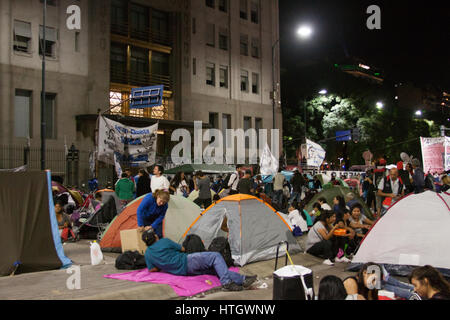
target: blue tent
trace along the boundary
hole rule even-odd
[[[293,171],[288,171],[284,170],[280,172],[285,176],[285,177],[288,182],[290,182],[294,173]],[[262,176],[262,181],[265,183],[272,183],[273,177],[273,175],[264,175],[266,176]]]

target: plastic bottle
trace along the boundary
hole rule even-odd
[[[91,262],[92,265],[99,265],[103,260],[103,255],[100,247],[98,243],[94,240],[94,242],[90,242],[90,246]]]

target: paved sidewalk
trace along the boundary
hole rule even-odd
[[[67,256],[73,261],[74,265],[79,265],[81,272],[81,290],[69,290],[65,283],[71,275],[65,270],[55,270],[17,275],[10,277],[0,277],[0,299],[6,300],[10,299],[15,300],[28,299],[32,300],[75,299],[101,300],[105,299],[118,300],[141,300],[145,299],[152,300],[185,299],[185,297],[178,297],[169,285],[143,283],[103,278],[107,274],[129,272],[128,270],[117,270],[114,264],[118,254],[110,253],[104,253],[105,263],[95,266],[90,265],[90,254],[89,241],[83,240],[77,243],[65,243],[64,249]],[[264,289],[247,290],[240,292],[225,292],[218,288],[187,299],[248,300],[272,300],[272,275],[276,261],[272,260],[252,263],[243,267],[240,273],[250,275],[258,275],[259,282],[253,287],[266,283],[268,287]],[[322,260],[305,253],[299,253],[292,256],[294,264],[302,265],[313,270],[315,283],[315,291],[317,292],[320,279],[326,275],[333,274],[343,278],[354,273],[345,272],[346,264],[337,263],[333,266],[322,265]],[[279,262],[278,268],[284,265],[284,256]],[[300,243],[305,239],[299,239]]]

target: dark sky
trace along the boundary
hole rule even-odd
[[[351,0],[280,0],[280,36],[282,67],[286,68],[293,64],[303,65],[316,61],[340,61],[347,56],[361,58],[369,64],[384,70],[385,74],[392,79],[404,81],[410,80],[418,82],[435,84],[446,90],[450,90],[450,5],[443,1],[409,1],[401,0],[379,1]],[[370,15],[366,13],[367,8],[374,4],[381,8],[381,30],[369,30],[366,26],[366,22]],[[314,33],[309,40],[300,40],[296,35],[297,26],[307,22],[313,27]]]

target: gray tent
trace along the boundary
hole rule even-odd
[[[213,239],[219,236],[223,236],[228,237],[231,249],[232,257],[236,265],[243,266],[251,262],[271,259],[276,256],[277,245],[282,241],[287,241],[289,244],[289,253],[295,253],[301,250],[290,228],[280,215],[269,205],[260,199],[253,196],[240,194],[225,197],[218,201],[212,206],[202,212],[201,216],[188,228],[183,238],[188,234],[197,234],[203,241],[207,249]],[[280,250],[280,254],[284,254],[284,250]],[[185,240],[181,239],[180,243]]]

